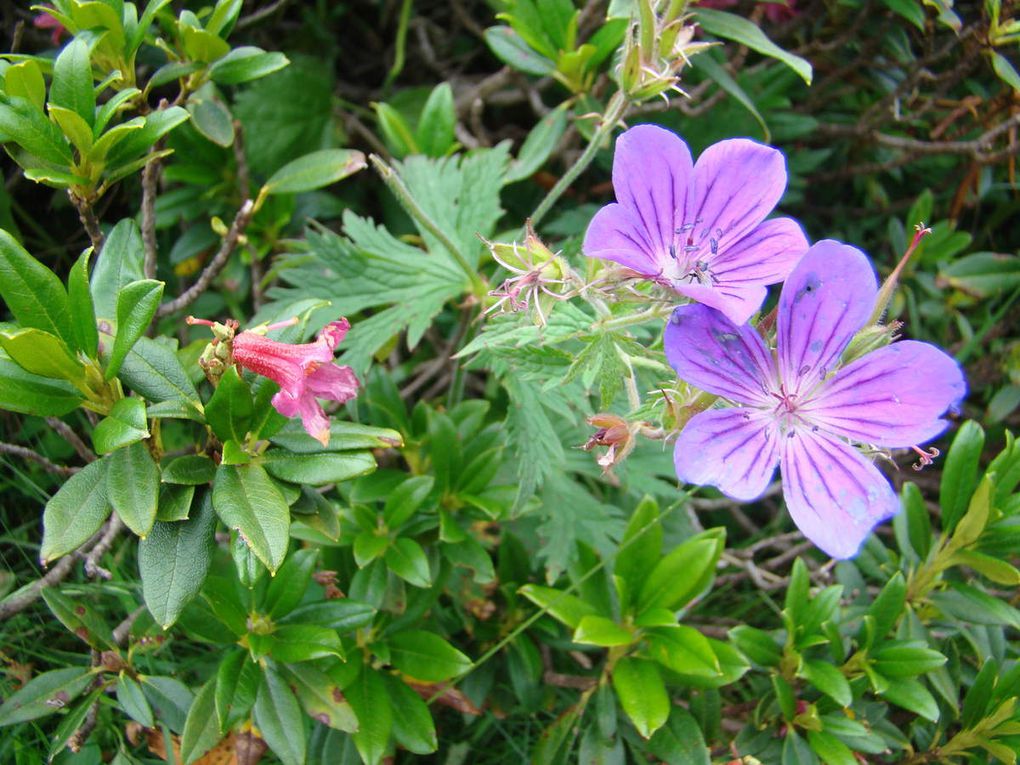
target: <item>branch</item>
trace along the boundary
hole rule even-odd
[[[158,250],[155,229],[156,218],[155,207],[157,188],[161,171],[161,167],[156,146],[151,153],[155,156],[145,165],[142,175],[142,198],[141,211],[142,225],[141,230],[144,247],[144,253],[143,274],[146,279],[154,279],[156,275]]]
[[[47,471],[58,475],[67,476],[72,475],[80,470],[80,468],[59,465],[51,461],[42,455],[28,448],[5,442],[0,442],[0,453],[10,454],[28,460],[33,461],[41,465]]]
[[[71,554],[62,558],[43,576],[23,588],[0,603],[0,623],[4,622],[25,609],[39,597],[40,592],[43,588],[56,585],[65,579],[70,573],[75,562],[75,557]]]
[[[157,318],[161,318],[186,308],[207,290],[213,281],[225,267],[241,235],[254,214],[254,202],[248,198],[243,204],[235,217],[227,234],[223,241],[219,250],[214,257],[202,272],[196,282],[178,297],[161,305],[156,314]]]
[[[89,463],[95,461],[97,458],[96,454],[92,451],[68,424],[55,417],[47,417],[46,422],[62,437],[71,444],[81,459]]]
[[[80,220],[91,242],[94,252],[98,255],[101,251],[104,240],[97,218],[90,202],[78,196],[69,190],[68,195],[72,203],[78,212]]]
[[[98,577],[109,580],[113,577],[110,572],[99,565],[98,561],[109,549],[125,525],[115,512],[108,520],[100,538],[86,554],[84,567],[86,575],[90,577]]]

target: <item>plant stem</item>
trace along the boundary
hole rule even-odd
[[[606,138],[625,115],[629,107],[629,103],[623,93],[618,91],[612,97],[603,116],[602,121],[585,150],[548,193],[530,217],[533,226],[537,226],[540,221],[550,210],[566,190],[591,163]]]
[[[102,248],[104,239],[97,218],[90,202],[69,191],[68,194],[71,201],[78,213],[81,222],[91,242],[95,255],[98,256]]]

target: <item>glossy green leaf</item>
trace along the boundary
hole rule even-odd
[[[428,682],[439,682],[453,678],[467,671],[472,665],[470,658],[434,633],[421,630],[409,630],[394,634],[388,641],[391,663],[404,673],[418,680]]]
[[[143,675],[139,677],[146,697],[153,707],[158,719],[163,722],[173,731],[179,733],[183,732],[188,712],[194,700],[194,695],[186,685],[174,677]]]
[[[316,454],[295,454],[282,450],[269,450],[263,457],[263,464],[267,472],[276,478],[294,483],[316,486],[345,481],[372,472],[376,467],[375,457],[368,451],[325,452]]]
[[[386,754],[393,725],[393,710],[385,682],[379,673],[368,667],[363,667],[354,682],[345,689],[348,699],[356,714],[360,727],[353,737],[358,752],[366,765],[378,765]]]
[[[264,671],[254,706],[253,715],[263,737],[277,757],[286,765],[304,765],[306,752],[306,737],[303,714],[296,698],[281,675],[274,668],[268,667]]]
[[[80,598],[73,598],[54,587],[46,587],[41,590],[42,597],[52,613],[70,632],[96,650],[114,649],[116,645],[112,635],[112,628],[90,603]]]
[[[216,680],[213,678],[206,682],[196,695],[187,715],[180,746],[180,753],[185,765],[190,765],[215,746],[223,737],[218,724],[215,705]]]
[[[454,130],[456,123],[456,112],[452,89],[449,84],[444,82],[436,86],[430,94],[423,108],[416,132],[417,144],[423,153],[432,157],[444,157],[454,146]]]
[[[46,98],[46,87],[42,71],[36,61],[28,60],[10,66],[3,74],[3,91],[9,96],[21,98],[28,101],[41,111],[44,107]]]
[[[972,495],[978,484],[978,465],[985,441],[984,433],[980,426],[973,421],[967,421],[962,425],[954,438],[944,462],[939,499],[942,510],[942,524],[946,533],[952,533],[965,512]]]
[[[340,688],[330,675],[317,669],[313,664],[303,663],[286,667],[286,675],[290,685],[307,714],[314,719],[332,728],[350,733],[356,732],[359,727],[357,718],[352,707],[345,697]]]
[[[420,696],[397,677],[390,675],[383,676],[392,707],[399,712],[393,716],[393,737],[400,746],[415,754],[424,755],[434,752],[438,747],[436,730],[432,715],[424,700]]]
[[[272,634],[272,641],[270,652],[274,659],[280,662],[290,664],[330,657],[344,658],[344,652],[337,632],[328,628],[315,625],[301,624],[280,625]]]
[[[704,734],[694,717],[681,707],[673,707],[666,724],[654,733],[647,743],[648,751],[660,760],[671,765],[711,765],[710,752],[704,741]]]
[[[895,680],[890,680],[887,687],[882,693],[882,697],[895,705],[919,715],[933,722],[937,722],[940,716],[938,705],[932,695],[921,682],[913,678],[902,677]]]
[[[0,727],[34,720],[57,712],[82,693],[92,680],[92,674],[88,667],[76,666],[52,670],[38,675],[30,680],[25,686],[8,696],[0,707]]]
[[[217,471],[213,491],[213,504],[217,514],[229,528],[237,530],[258,558],[271,572],[275,572],[283,562],[287,550],[290,515],[289,507],[279,490],[260,465],[252,464],[241,466],[221,465]]]
[[[697,8],[696,18],[700,26],[710,34],[739,43],[766,56],[780,61],[788,66],[810,86],[812,79],[812,65],[805,59],[788,52],[773,43],[755,23],[734,14],[701,6]]]
[[[208,456],[197,455],[186,455],[174,458],[162,466],[162,480],[167,483],[186,485],[199,485],[211,483],[215,477],[216,465]]]
[[[312,453],[366,449],[398,448],[403,445],[403,439],[400,433],[395,430],[333,419],[330,423],[330,435],[328,443],[325,447],[305,431],[298,420],[288,420],[286,425],[273,435],[270,440],[275,444],[295,453]]]
[[[298,607],[281,619],[281,623],[311,623],[329,628],[341,634],[353,631],[369,625],[373,622],[376,612],[375,608],[367,604],[348,599],[339,599],[306,604]]]
[[[150,705],[141,687],[137,681],[125,672],[121,672],[117,680],[116,693],[118,702],[126,714],[144,727],[152,728],[155,724],[153,713]]]
[[[98,454],[108,454],[118,449],[148,438],[150,434],[147,427],[145,402],[140,398],[128,397],[117,401],[111,409],[109,415],[98,423],[92,435],[93,446]]]
[[[244,441],[251,425],[254,406],[249,386],[238,374],[236,366],[231,366],[223,374],[212,396],[205,406],[205,414],[207,422],[221,441],[234,440],[240,443]]]
[[[554,62],[529,47],[517,32],[507,26],[497,26],[486,29],[484,33],[485,42],[496,57],[513,68],[525,73],[540,76],[550,75],[555,70],[556,66]]]
[[[67,380],[73,383],[84,384],[84,369],[81,363],[77,360],[63,340],[45,331],[33,328],[22,328],[7,325],[0,328],[0,345],[11,359],[28,372],[48,378]]]
[[[556,108],[551,111],[538,122],[525,139],[515,160],[510,164],[504,180],[507,184],[523,180],[530,177],[540,170],[556,148],[567,127],[567,117],[565,108]]]
[[[84,400],[82,394],[68,382],[41,377],[26,371],[10,359],[6,353],[0,350],[0,408],[15,412],[40,416],[61,416],[77,408]]]
[[[427,588],[431,586],[431,573],[429,563],[425,553],[420,544],[414,540],[407,537],[399,537],[385,552],[384,559],[387,566],[392,572],[409,583],[417,587]]]
[[[686,625],[675,625],[671,627],[661,627],[650,630],[646,637],[645,655],[674,672],[686,675],[718,676],[721,672],[721,666],[707,638],[696,629]]]
[[[582,617],[572,637],[573,642],[606,647],[629,645],[637,640],[637,636],[632,630],[622,626],[610,619],[599,615],[588,615]]]
[[[208,492],[187,521],[168,522],[155,522],[148,536],[139,543],[138,563],[145,603],[156,622],[166,630],[175,622],[183,609],[201,590],[211,563],[214,546],[215,517]]]
[[[285,165],[274,173],[265,184],[263,188],[266,194],[289,194],[305,192],[325,187],[337,182],[366,167],[365,155],[358,151],[342,149],[326,149],[305,155]]]
[[[89,46],[84,37],[75,37],[59,54],[54,63],[53,77],[50,89],[50,102],[74,111],[90,126],[94,123],[96,103]]]
[[[714,569],[723,548],[723,540],[716,536],[704,534],[687,540],[658,561],[641,586],[638,598],[638,611],[654,607],[661,607],[676,610],[684,606],[704,589],[714,575]]]
[[[284,54],[277,52],[266,52],[259,48],[251,46],[241,46],[232,50],[213,64],[209,69],[209,75],[213,81],[221,85],[232,85],[250,81],[268,75],[285,67],[290,62]]]
[[[318,550],[314,548],[299,549],[291,554],[268,586],[261,608],[275,620],[291,612],[301,601],[310,582],[318,557]]]
[[[68,276],[68,292],[70,324],[74,338],[73,346],[90,358],[96,359],[98,352],[98,331],[94,306],[90,289],[88,268],[91,250],[86,250],[75,263]]]
[[[117,331],[104,374],[107,380],[116,377],[128,353],[147,330],[161,299],[164,286],[162,282],[147,279],[133,282],[123,288],[118,298],[117,309]]]
[[[140,337],[124,360],[119,377],[134,390],[154,402],[180,400],[198,403],[198,393],[174,352],[164,343],[145,337]]]
[[[61,130],[29,101],[22,98],[0,95],[0,135],[18,144],[33,157],[59,168],[69,168],[72,161],[71,149]],[[68,180],[67,186],[76,181],[69,173],[57,170],[47,171],[54,176],[62,176]],[[31,177],[31,171],[26,171],[26,176]]]
[[[383,511],[383,516],[386,526],[391,529],[398,529],[411,518],[414,513],[419,509],[434,486],[434,479],[430,476],[418,476],[409,478],[398,485],[387,497]]]
[[[39,329],[56,336],[68,343],[73,343],[75,334],[71,327],[70,311],[67,293],[57,276],[33,257],[6,231],[0,230],[0,295],[15,318],[22,327]],[[0,123],[0,132],[5,132],[4,127]]]
[[[659,670],[654,662],[632,657],[627,657],[617,661],[612,674],[612,683],[621,706],[641,736],[647,739],[665,724],[670,714],[671,704]]]
[[[104,459],[88,465],[65,482],[47,503],[43,515],[43,537],[40,553],[40,559],[44,564],[76,549],[90,539],[102,526],[111,512],[107,491],[108,460]]]
[[[216,717],[220,730],[225,731],[237,721],[246,717],[255,701],[262,672],[259,665],[253,662],[247,650],[235,650],[225,656],[218,667],[216,677],[216,688],[214,696]]]
[[[545,610],[552,616],[572,629],[576,629],[584,617],[590,615],[599,613],[595,607],[572,594],[540,585],[527,584],[520,588],[519,592],[534,603]]]
[[[153,527],[158,506],[159,488],[159,470],[144,443],[138,442],[118,450],[106,458],[110,464],[107,474],[107,489],[109,501],[114,510],[127,527],[138,536],[144,539]]]
[[[626,580],[632,592],[637,592],[661,557],[663,532],[659,517],[659,508],[657,503],[651,496],[645,496],[634,510],[620,543],[620,550],[617,556],[614,569],[616,574]]]
[[[101,255],[96,260],[91,280],[91,288],[96,314],[100,318],[112,320],[116,319],[117,299],[122,289],[132,282],[144,279],[142,267],[144,255],[144,247],[138,225],[133,219],[123,219],[114,226],[107,235]]]
[[[841,706],[848,707],[852,701],[852,694],[849,682],[839,669],[833,665],[821,660],[805,660],[801,666],[799,674],[817,689],[831,698]]]

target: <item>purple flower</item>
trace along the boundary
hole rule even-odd
[[[676,442],[674,459],[678,477],[688,483],[715,486],[732,498],[745,501],[758,497],[770,482],[777,464],[782,468],[783,490],[789,512],[804,535],[834,558],[852,557],[873,527],[899,511],[899,499],[877,467],[847,442],[890,448],[912,447],[938,436],[947,425],[942,413],[958,404],[967,389],[957,362],[936,347],[916,341],[901,341],[865,354],[836,371],[848,343],[867,322],[878,294],[875,277],[866,255],[854,248],[828,239],[812,246],[784,283],[778,307],[776,352],[773,356],[754,327],[738,326],[717,311],[696,304],[677,308],[665,331],[666,358],[684,381],[736,403],[737,407],[704,411],[691,419]]]
[[[784,156],[780,151],[746,139],[724,140],[708,148],[694,165],[686,143],[668,130],[652,125],[639,125],[624,132],[617,141],[613,167],[613,185],[618,201],[602,208],[594,217],[585,235],[584,250],[588,256],[615,261],[692,299],[721,311],[736,324],[743,324],[762,306],[767,285],[782,281],[809,247],[801,227],[791,218],[765,219],[783,195],[787,180]]]

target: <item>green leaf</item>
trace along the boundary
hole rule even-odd
[[[213,88],[209,86],[201,89],[191,96],[187,103],[187,110],[190,115],[192,125],[201,135],[216,145],[227,148],[233,144],[235,136],[234,131],[233,116],[228,108],[219,98]]]
[[[612,683],[621,706],[634,725],[639,734],[646,739],[665,724],[670,714],[671,704],[659,670],[654,662],[632,657],[625,657],[617,662],[612,673]]]
[[[365,665],[361,670],[355,681],[346,688],[347,697],[356,714],[359,724],[359,729],[353,736],[356,747],[365,765],[378,765],[386,754],[393,725],[393,711],[385,682],[379,673]]]
[[[391,530],[397,529],[407,522],[422,505],[432,490],[435,482],[432,476],[416,476],[408,479],[399,484],[387,497],[383,511],[384,524]]]
[[[237,531],[262,563],[273,573],[280,567],[286,554],[290,519],[289,507],[279,490],[259,464],[240,466],[221,465],[217,470],[213,491],[213,504],[217,514],[228,527]]]
[[[96,102],[90,56],[89,46],[83,37],[75,37],[61,52],[54,61],[53,77],[50,89],[50,103],[72,110],[82,117],[90,127],[94,122]]]
[[[519,592],[551,615],[572,629],[576,629],[584,617],[598,613],[597,609],[592,605],[571,594],[555,589],[539,585],[529,584],[520,587]]]
[[[551,111],[538,122],[525,139],[515,159],[509,166],[504,181],[507,185],[533,176],[543,166],[556,148],[567,127],[566,108],[556,108]]]
[[[325,187],[337,182],[366,167],[365,156],[359,151],[340,149],[325,149],[305,155],[290,162],[275,172],[263,186],[264,193],[272,195],[301,193]]]
[[[696,9],[695,16],[700,26],[709,34],[736,42],[769,57],[780,61],[792,69],[809,86],[812,81],[812,66],[808,61],[784,50],[773,43],[755,23],[734,14],[701,6]]]
[[[70,632],[96,650],[116,649],[116,645],[113,639],[111,628],[91,605],[81,599],[74,599],[52,587],[46,587],[41,590],[42,597],[52,613]]]
[[[46,95],[46,87],[42,71],[38,63],[32,60],[28,60],[11,66],[3,72],[3,90],[8,96],[21,98],[30,102],[38,109],[42,111],[45,105]]]
[[[70,478],[48,502],[43,513],[43,537],[40,553],[40,561],[47,563],[78,548],[92,537],[101,528],[111,511],[107,493],[108,460],[104,459],[90,464]]]
[[[401,113],[387,103],[377,103],[372,105],[376,112],[378,123],[386,143],[395,157],[404,157],[410,154],[415,154],[421,151],[410,125]]]
[[[470,658],[434,633],[421,630],[407,630],[391,636],[388,640],[391,663],[402,672],[418,680],[426,682],[439,682],[456,677],[468,671],[472,665]]]
[[[98,423],[92,435],[93,446],[98,454],[103,455],[150,437],[146,420],[146,409],[143,399],[130,397],[118,400],[111,409],[109,415]]]
[[[213,64],[208,71],[210,78],[220,85],[233,85],[258,79],[281,69],[288,65],[289,61],[284,54],[277,52],[266,52],[259,48],[251,46],[241,46],[232,50]]]
[[[32,328],[21,328],[10,325],[0,328],[0,344],[11,359],[28,372],[52,379],[61,379],[84,384],[84,367],[73,355],[63,340],[43,330]]]
[[[896,705],[921,716],[932,722],[937,722],[940,715],[937,703],[925,686],[919,681],[913,678],[899,678],[889,682],[888,686],[881,694],[883,698]]]
[[[516,31],[506,26],[488,27],[484,33],[484,40],[494,55],[503,62],[524,73],[539,76],[551,75],[555,70],[556,66],[552,60],[532,50]]]
[[[87,156],[91,153],[93,146],[93,135],[91,126],[79,115],[72,110],[57,106],[51,103],[48,109],[51,119],[58,125],[65,136],[82,156]]]
[[[68,292],[70,324],[74,338],[73,346],[90,358],[95,359],[98,353],[98,332],[95,312],[89,284],[88,266],[91,250],[85,250],[72,267],[68,277]]]
[[[986,475],[982,480],[970,498],[967,511],[959,521],[952,535],[951,543],[954,548],[963,548],[971,545],[979,539],[987,525],[992,508],[991,504],[995,491],[993,476]]]
[[[155,725],[152,709],[139,683],[129,675],[122,671],[118,677],[116,690],[117,700],[126,714],[144,727],[151,728]]]
[[[358,720],[353,709],[331,676],[309,664],[297,664],[286,668],[286,673],[292,688],[305,711],[312,718],[329,727],[349,733],[354,733],[359,729]]]
[[[658,561],[641,587],[638,602],[638,612],[655,607],[677,610],[685,605],[706,588],[714,574],[715,567],[723,548],[723,540],[720,536],[705,532],[686,541]]]
[[[175,678],[163,676],[152,676],[140,675],[140,680],[147,699],[154,708],[158,719],[164,722],[174,732],[183,732],[188,712],[194,699],[194,695],[187,686]]]
[[[144,255],[144,247],[137,223],[132,219],[123,219],[115,225],[106,238],[101,255],[96,261],[91,280],[91,290],[95,305],[95,312],[98,317],[113,320],[116,316],[117,300],[123,288],[135,281],[144,279],[142,267]]]
[[[251,660],[249,652],[245,650],[234,650],[226,655],[217,670],[216,678],[215,703],[216,717],[221,731],[226,731],[237,721],[247,716],[255,700],[261,676],[261,668]]]
[[[775,640],[765,631],[746,625],[740,625],[729,630],[728,633],[731,643],[753,662],[764,667],[777,667],[783,657]]]
[[[771,141],[771,135],[767,124],[753,100],[740,85],[718,61],[708,51],[691,59],[694,68],[703,71],[708,78],[716,82],[720,88],[732,97],[752,115],[763,132],[763,140],[767,143]]]
[[[253,710],[254,718],[266,743],[285,765],[304,765],[306,756],[306,737],[303,714],[297,700],[284,679],[272,667],[267,667],[264,671]]]
[[[954,554],[951,559],[953,565],[963,565],[968,566],[992,581],[1006,586],[1015,587],[1020,585],[1020,570],[1008,562],[992,556],[973,551],[961,551]]]
[[[781,765],[818,765],[818,759],[809,745],[796,731],[789,728],[783,743]]]
[[[710,765],[711,761],[709,749],[705,743],[702,731],[694,717],[681,707],[676,706],[672,708],[669,718],[665,726],[661,727],[648,741],[648,751],[658,759],[670,765]]]
[[[111,464],[107,475],[107,490],[109,501],[116,513],[130,530],[143,539],[148,535],[154,524],[158,507],[159,487],[159,470],[144,443],[138,442],[118,450],[105,459]]]
[[[697,675],[711,677],[720,675],[721,671],[720,663],[707,638],[696,629],[688,626],[676,625],[669,627],[660,627],[650,630],[646,636],[646,655],[671,671],[685,675]]]
[[[71,385],[63,381],[46,378],[25,371],[4,352],[0,350],[0,408],[15,412],[40,416],[61,416],[77,408],[84,400],[82,395]]]
[[[1020,91],[1020,75],[1010,61],[1003,55],[993,50],[988,50],[992,63],[993,69],[997,77],[1016,91]]]
[[[424,588],[431,587],[431,573],[428,560],[424,551],[419,543],[409,537],[399,537],[385,552],[384,559],[387,566],[392,572],[414,586]]]
[[[74,180],[66,171],[72,163],[71,149],[61,130],[30,102],[22,98],[4,96],[0,93],[0,134],[6,139],[14,142],[35,158],[63,170],[52,170],[53,175],[62,174],[70,180]]]
[[[831,698],[842,707],[849,707],[853,700],[850,685],[846,678],[838,668],[833,665],[821,660],[804,660],[798,674],[809,682],[817,689]]]
[[[582,617],[572,637],[573,642],[606,647],[629,645],[637,641],[637,635],[631,630],[621,626],[611,619],[598,615],[587,615]]]
[[[392,708],[400,711],[393,718],[393,737],[400,746],[415,754],[424,755],[436,751],[438,743],[434,721],[426,703],[418,694],[397,677],[390,675],[383,675]]]
[[[444,82],[436,86],[431,92],[423,108],[416,131],[417,143],[423,153],[432,157],[444,157],[454,146],[454,130],[456,122],[456,113],[452,89],[448,83]]]
[[[216,679],[210,679],[197,693],[188,712],[181,740],[180,753],[185,765],[190,765],[215,746],[223,737],[218,724],[214,698],[216,686]]]
[[[317,453],[325,451],[345,451],[363,449],[397,448],[403,446],[403,438],[398,431],[390,429],[337,420],[332,420],[330,424],[330,436],[327,446],[323,447],[321,443],[308,434],[298,420],[289,420],[285,426],[271,437],[272,442],[292,452],[299,453]]]
[[[162,483],[160,487],[157,515],[157,522],[177,522],[187,520],[190,514],[191,506],[195,492],[195,486],[190,486]]]
[[[276,478],[298,484],[304,484],[316,486],[345,481],[372,472],[376,467],[376,461],[370,451],[326,452],[314,454],[295,454],[282,450],[270,450],[263,456],[263,464],[267,472]]]
[[[868,609],[868,614],[874,619],[873,637],[880,641],[893,629],[904,610],[906,594],[906,583],[901,572],[896,572],[889,580],[876,597]]]
[[[291,612],[301,601],[310,582],[318,557],[318,550],[314,548],[307,548],[296,551],[290,555],[277,574],[271,581],[261,605],[262,610],[275,620]]]
[[[376,609],[369,605],[348,599],[331,600],[299,606],[281,619],[281,623],[311,623],[330,628],[341,634],[347,633],[370,625],[374,620]]]
[[[344,652],[338,634],[333,630],[315,625],[300,624],[280,625],[272,634],[272,642],[269,651],[274,659],[283,663],[290,664],[330,657],[344,658]]]
[[[368,564],[380,557],[390,545],[390,540],[387,536],[378,534],[373,531],[363,531],[355,537],[352,549],[355,561],[359,568],[363,568]]]
[[[117,329],[115,338],[105,371],[105,379],[110,380],[117,375],[128,353],[147,330],[162,297],[164,284],[158,281],[146,279],[129,283],[119,294],[117,306]]]
[[[646,496],[639,503],[629,521],[621,541],[614,568],[616,575],[625,579],[631,592],[636,592],[649,575],[661,556],[663,532],[659,517],[659,506],[652,497]]]
[[[234,440],[240,443],[244,442],[250,428],[254,411],[254,404],[249,386],[238,374],[236,366],[230,366],[222,376],[212,396],[205,406],[205,414],[207,422],[221,441]]]
[[[928,509],[919,488],[913,482],[906,482],[902,490],[902,500],[910,544],[921,560],[926,559],[931,549],[932,541],[931,521]]]
[[[942,521],[945,532],[951,534],[964,513],[978,483],[978,465],[985,441],[984,432],[976,422],[968,421],[963,424],[953,440],[945,460],[940,488],[939,500],[942,511]]]
[[[171,401],[190,401],[194,408],[200,406],[198,394],[194,386],[174,352],[165,344],[146,337],[140,337],[125,358],[120,373],[120,378],[134,390],[148,399],[156,402]]]
[[[806,733],[809,745],[813,751],[817,754],[826,765],[858,765],[858,761],[849,747],[835,736],[825,731],[818,731],[808,730]]]
[[[53,272],[25,251],[17,241],[6,231],[0,230],[0,294],[11,313],[22,327],[40,329],[60,338],[69,344],[74,342],[75,333],[71,326],[70,313],[67,294],[63,285]],[[0,123],[0,132],[4,132],[4,127]]]
[[[215,479],[216,465],[208,456],[197,455],[186,455],[175,458],[162,467],[162,481],[166,483],[185,485],[201,485],[210,483]]]
[[[39,674],[33,678],[22,688],[8,696],[0,708],[0,727],[25,722],[46,716],[66,707],[68,703],[81,694],[92,680],[93,676],[88,667],[68,667]]]
[[[145,604],[156,621],[165,631],[175,622],[183,609],[201,590],[211,563],[214,546],[215,519],[209,494],[206,493],[196,510],[188,520],[169,523],[156,521],[148,536],[139,543],[138,562]]]

